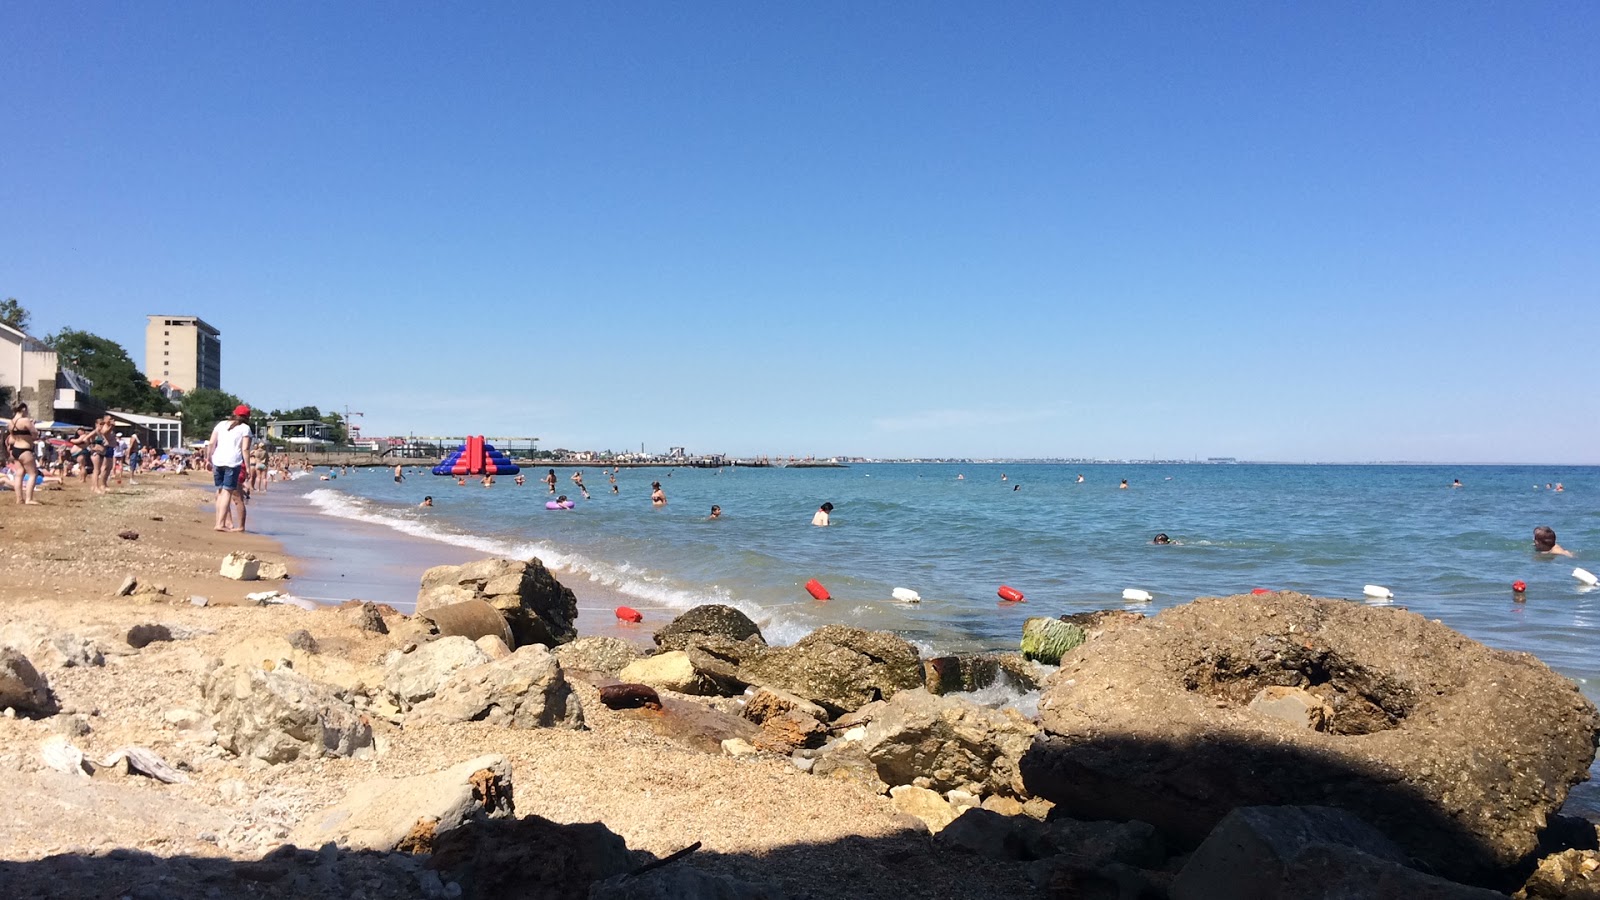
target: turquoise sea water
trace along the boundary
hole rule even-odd
[[[419,471],[396,485],[388,469],[355,470],[331,482],[303,478],[291,488],[326,515],[363,520],[493,554],[540,556],[584,599],[587,591],[664,615],[705,602],[731,603],[752,615],[775,643],[790,642],[818,625],[834,622],[897,631],[929,651],[1015,648],[1024,618],[1110,607],[1156,610],[1202,597],[1276,587],[1361,602],[1364,584],[1392,589],[1393,601],[1497,647],[1533,652],[1594,695],[1600,684],[1600,590],[1588,591],[1570,573],[1578,565],[1600,573],[1600,467],[1196,465],[953,465],[869,464],[839,469],[624,469],[614,496],[602,468],[582,469],[593,500],[583,501],[566,468],[557,469],[559,491],[578,501],[574,511],[549,511],[540,468],[520,488],[504,478],[490,490]],[[1531,550],[1532,528],[1548,523],[1577,559],[1538,557]],[[811,527],[811,515],[823,500],[835,504],[831,528]],[[815,577],[834,594],[829,603],[812,601],[802,585]],[[924,602],[910,606],[889,599],[895,586],[917,590]],[[995,591],[1003,583],[1024,592],[1026,603],[1002,604]],[[1150,604],[1124,604],[1122,589],[1139,588],[1156,595]],[[648,498],[652,481],[662,481],[669,506],[653,510]],[[1526,602],[1514,602],[1509,585],[1518,578],[1528,583]],[[436,497],[434,509],[415,507],[425,493]],[[1152,545],[1156,532],[1169,534],[1173,546]],[[707,520],[712,503],[725,509],[721,520]]]

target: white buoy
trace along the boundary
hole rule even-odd
[[[1377,585],[1369,584],[1364,586],[1363,592],[1366,597],[1377,599],[1386,600],[1393,599],[1394,594],[1390,589]]]
[[[1139,589],[1129,588],[1122,591],[1122,600],[1132,602],[1149,602],[1153,600],[1153,595],[1149,592]]]
[[[1582,568],[1575,568],[1572,573],[1572,576],[1588,586],[1595,586],[1600,583],[1600,577]]]
[[[909,603],[919,603],[921,599],[920,595],[915,591],[907,588],[897,587],[891,591],[892,598],[897,601]]]

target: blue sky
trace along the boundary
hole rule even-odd
[[[75,326],[121,341],[142,365],[145,313],[197,314],[223,330],[224,388],[260,406],[352,407],[367,433],[539,435],[547,446],[799,454],[1166,457],[1225,455],[1280,460],[1600,461],[1594,339],[1600,320],[1600,7],[1592,3],[826,4],[19,3],[0,5],[0,295],[21,299],[40,333]]]

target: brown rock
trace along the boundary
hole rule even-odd
[[[611,709],[631,709],[638,708],[661,709],[661,701],[657,691],[648,685],[635,683],[621,683],[600,687],[599,696],[602,704]]]
[[[1354,811],[1435,870],[1487,884],[1531,854],[1544,820],[1560,806],[1569,786],[1585,778],[1594,753],[1600,717],[1573,685],[1530,656],[1493,650],[1410,612],[1279,592],[1270,598],[1203,599],[1100,636],[1090,652],[1072,654],[1040,702],[1041,720],[1048,732],[1023,759],[1022,770],[1029,791],[1057,802],[1060,812],[1079,818],[1138,819],[1151,822],[1181,845],[1195,846],[1230,810],[1243,806],[1291,803],[1331,805]],[[1331,707],[1324,732],[1292,727],[1246,708],[1268,686],[1300,687]]]
[[[791,647],[773,649],[742,664],[738,675],[749,684],[784,689],[820,705],[834,715],[851,711],[875,700],[886,699],[901,691],[922,686],[922,667],[915,647],[896,635],[831,624],[816,630]]]
[[[762,722],[760,733],[753,743],[758,749],[787,754],[796,749],[819,747],[827,738],[828,730],[821,722],[796,710],[791,710],[779,715],[766,717]]]

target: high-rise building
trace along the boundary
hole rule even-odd
[[[221,390],[220,331],[194,316],[150,315],[147,319],[145,373],[154,382],[166,382],[183,392],[203,388]]]

